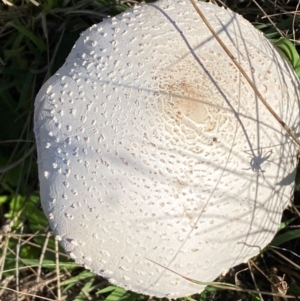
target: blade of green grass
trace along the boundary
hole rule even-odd
[[[45,51],[46,49],[46,44],[34,34],[23,26],[19,22],[16,21],[12,22],[13,21],[7,23],[7,25],[9,25],[13,27],[30,40],[37,46],[40,51]],[[20,24],[17,24],[15,23],[19,23]]]

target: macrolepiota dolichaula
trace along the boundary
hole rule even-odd
[[[90,28],[82,34],[61,69],[45,83],[37,96],[35,106],[35,131],[37,143],[42,206],[54,233],[59,239],[66,252],[77,262],[127,289],[153,296],[175,298],[200,292],[204,287],[191,282],[168,270],[164,266],[187,277],[207,282],[213,281],[219,274],[257,254],[272,239],[278,228],[282,213],[290,200],[297,161],[297,145],[260,101],[256,94],[187,0],[166,0],[134,8]],[[198,2],[199,6],[213,28],[280,118],[297,131],[299,118],[299,81],[289,65],[276,51],[271,43],[247,21],[237,14],[209,3]]]

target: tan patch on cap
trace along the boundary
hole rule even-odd
[[[191,130],[197,133],[210,132],[216,128],[218,120],[218,115],[220,108],[218,103],[215,99],[216,91],[213,91],[209,86],[209,79],[197,78],[191,79],[185,78],[173,80],[171,77],[164,81],[165,83],[160,85],[161,93],[167,95],[167,97],[163,97],[164,101],[159,104],[159,109],[162,113],[167,115],[169,122],[181,128],[182,131],[187,133]]]
[[[206,123],[208,118],[206,106],[203,102],[205,95],[201,95],[201,92],[197,91],[197,89],[186,81],[175,83],[169,85],[168,84],[166,88],[170,95],[170,100],[169,104],[166,108],[166,112],[173,118],[177,120],[181,124],[185,124],[189,126],[187,120],[190,120],[190,123],[194,123],[197,124],[202,123]]]

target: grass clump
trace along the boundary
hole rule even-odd
[[[2,0],[0,4],[0,203],[1,240],[0,255],[0,299],[5,300],[124,300],[137,301],[148,300],[148,297],[129,292],[111,285],[107,281],[80,267],[68,258],[53,237],[41,208],[39,199],[36,158],[32,119],[34,100],[35,96],[42,85],[62,64],[82,31],[106,17],[114,15],[141,1],[67,0],[32,0],[28,1]],[[300,297],[300,257],[299,253],[300,221],[299,215],[300,195],[296,190],[293,207],[285,211],[281,229],[271,244],[249,263],[241,265],[232,269],[218,280],[245,288],[245,292],[218,288],[210,286],[202,294],[184,299],[191,301],[222,300],[283,300]],[[281,49],[300,78],[300,61],[299,57],[300,41],[300,10],[298,1],[247,1],[228,0],[224,3],[233,10],[241,14],[260,30]],[[271,294],[254,293],[257,289]]]

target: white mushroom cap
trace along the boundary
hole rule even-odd
[[[194,284],[152,262],[156,262],[187,277],[202,281],[213,281],[221,272],[254,256],[272,239],[279,225],[283,209],[287,206],[292,192],[295,173],[297,147],[259,100],[187,0],[167,0],[135,8],[92,27],[82,34],[63,66],[43,87],[36,98],[35,127],[38,151],[42,206],[53,230],[68,254],[78,262],[120,286],[144,294],[174,298],[200,292],[204,287]],[[294,73],[266,39],[249,23],[237,14],[210,4],[199,2],[198,4],[216,31],[273,108],[286,123],[297,131],[299,118],[299,83]]]

